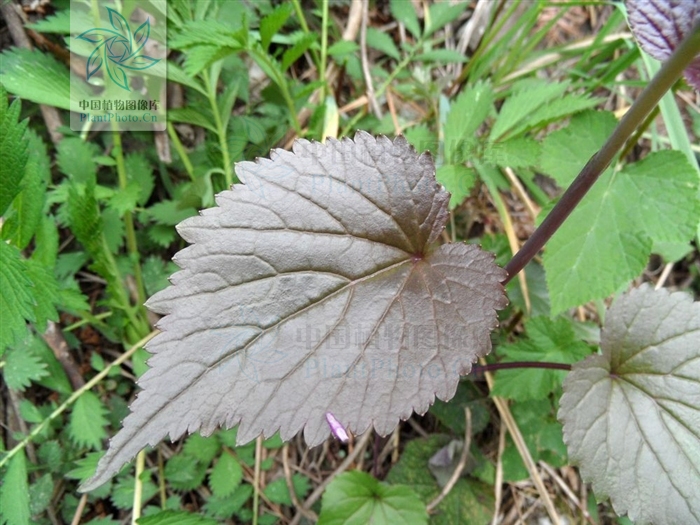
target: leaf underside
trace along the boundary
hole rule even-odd
[[[436,183],[434,165],[429,155],[417,155],[402,136],[393,141],[359,132],[354,139],[330,140],[325,144],[298,140],[291,151],[273,150],[270,160],[237,163],[236,172],[242,183],[217,196],[217,206],[179,224],[178,231],[191,244],[173,258],[182,269],[170,278],[173,285],[153,296],[146,306],[165,316],[158,325],[163,332],[148,344],[150,369],[138,382],[143,389],[93,477],[81,487],[85,491],[101,485],[144,446],[195,431],[208,435],[218,427],[238,427],[238,443],[279,432],[286,441],[302,430],[309,447],[320,444],[331,434],[325,415],[328,411],[346,428],[358,434],[373,426],[381,436],[389,433],[413,412],[425,413],[436,397],[447,401],[454,395],[460,376],[469,372],[473,361],[491,351],[490,332],[497,324],[496,311],[507,304],[501,283],[506,273],[494,263],[493,256],[465,243],[433,247],[446,222],[449,194]]]
[[[627,0],[630,27],[641,48],[652,57],[662,61],[667,60],[685,36],[689,34],[694,25],[700,21],[700,3],[695,0]],[[686,79],[691,86],[700,92],[700,56],[697,56],[684,71]]]
[[[559,418],[564,424],[564,437],[572,463],[579,465],[583,479],[591,483],[598,498],[610,497],[615,511],[621,515],[627,514],[637,525],[660,524],[700,523],[700,323],[700,303],[694,302],[688,294],[656,291],[645,285],[617,300],[607,313],[601,343],[602,355],[594,355],[575,365],[564,383],[564,392],[560,404]]]

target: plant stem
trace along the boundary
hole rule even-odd
[[[209,72],[205,70],[202,74],[206,85],[207,95],[216,127],[223,159],[223,165],[225,180],[228,189],[233,185],[233,178],[232,169],[226,136],[227,131],[223,126],[216,98],[216,86],[212,84]]]
[[[322,83],[321,90],[321,101],[325,101],[326,95],[328,88],[326,78],[326,71],[328,35],[329,0],[322,0],[322,24],[321,47],[321,54],[319,68],[319,79]]]
[[[602,173],[610,164],[617,153],[646,117],[656,106],[663,95],[670,89],[680,76],[685,68],[700,51],[700,22],[698,22],[668,60],[650,82],[621,120],[615,130],[600,150],[588,162],[540,226],[505,267],[508,274],[503,284],[508,283],[540,250],[573,211]]]
[[[187,153],[184,148],[173,126],[172,122],[167,122],[167,128],[168,134],[180,158],[181,159],[190,178],[193,182],[195,180],[194,169],[192,164]]]
[[[34,427],[30,433],[12,449],[0,459],[0,468],[2,468],[13,456],[26,447],[29,442],[30,442],[44,430],[48,424],[61,414],[78,399],[81,395],[95,386],[110,373],[113,368],[120,365],[129,359],[138,349],[142,347],[160,331],[154,330],[131,347],[121,356],[105,368],[79,389],[74,392],[59,406],[47,417]]]
[[[548,362],[522,361],[521,362],[505,362],[480,365],[473,365],[471,372],[471,374],[482,374],[486,372],[511,369],[534,368],[571,371],[571,364]]]
[[[136,283],[136,289],[139,305],[139,310],[141,311],[146,300],[146,296],[140,262],[140,257],[135,232],[134,224],[132,215],[130,211],[126,211],[123,216],[125,226],[127,250],[133,266],[134,276]],[[128,178],[126,172],[125,164],[120,131],[117,128],[117,123],[112,123],[113,128],[112,132],[114,147],[113,153],[116,161],[119,187],[121,191],[125,191],[128,183]],[[135,327],[139,329],[142,327]]]

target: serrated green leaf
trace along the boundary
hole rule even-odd
[[[528,137],[515,137],[501,142],[491,143],[487,143],[484,153],[484,161],[503,167],[518,168],[525,168],[538,165],[540,160],[541,147],[535,140]]]
[[[505,100],[490,134],[490,140],[495,141],[502,137],[509,131],[527,121],[531,114],[552,100],[561,96],[569,86],[565,83],[552,83],[541,80],[521,82],[514,87],[514,93]]]
[[[454,3],[448,2],[436,2],[429,6],[428,21],[425,31],[424,38],[429,36],[438,30],[443,28],[456,19],[465,11],[470,2],[463,1],[459,1]]]
[[[141,191],[139,184],[134,181],[129,181],[125,187],[114,193],[108,202],[108,207],[121,217],[126,213],[134,211],[137,205]]]
[[[590,348],[575,335],[571,320],[564,318],[550,319],[546,317],[536,317],[528,320],[525,325],[527,336],[514,343],[500,346],[497,353],[504,358],[501,362],[528,361],[549,362],[571,364],[580,360],[591,353]],[[492,395],[522,401],[545,398],[559,387],[568,372],[560,370],[524,368],[511,370],[501,370],[496,373],[494,385],[491,391]]]
[[[540,167],[542,171],[557,181],[561,187],[565,188],[572,182],[592,155],[596,153],[617,125],[617,120],[612,113],[601,111],[586,111],[574,117],[566,128],[554,132],[548,135],[542,143],[541,162]]]
[[[432,155],[436,156],[438,149],[438,140],[434,132],[429,129],[427,125],[423,124],[418,124],[420,125],[413,126],[404,131],[404,135],[411,145],[420,153],[428,150]]]
[[[33,515],[37,515],[45,511],[51,502],[54,488],[54,483],[50,474],[45,474],[29,486],[30,514]]]
[[[700,416],[700,370],[698,366],[700,333],[700,304],[683,292],[669,293],[666,289],[654,290],[647,284],[617,299],[606,315],[601,341],[602,354],[592,356],[575,365],[564,383],[564,394],[561,399],[559,417],[564,423],[564,436],[573,464],[578,465],[585,482],[592,482],[597,498],[610,497],[615,511],[621,515],[627,514],[637,524],[672,525],[698,522],[700,515]]]
[[[407,443],[399,461],[388,474],[387,481],[394,483],[400,483],[410,486],[426,505],[439,494],[441,489],[428,467],[429,460],[435,453],[450,442],[450,437],[442,434],[433,434],[426,438],[413,439]],[[461,478],[437,508],[437,512],[431,516],[431,523],[435,525],[468,524],[488,523],[492,518],[494,502],[492,488],[471,478]]]
[[[29,155],[27,142],[24,138],[27,127],[28,120],[19,121],[21,106],[20,100],[16,100],[8,107],[8,97],[4,89],[0,85],[0,135],[0,176],[0,216],[4,215],[7,208],[21,190],[20,185],[25,174]]]
[[[218,454],[221,449],[221,445],[216,434],[211,436],[205,437],[198,433],[194,433],[188,437],[183,447],[183,452],[186,454],[196,458],[202,463],[209,464],[212,460]]]
[[[203,483],[206,473],[207,465],[198,461],[197,458],[184,454],[178,454],[167,461],[165,469],[165,475],[172,487],[178,490],[192,490]]]
[[[692,237],[700,210],[697,195],[697,179],[694,171],[683,154],[675,151],[652,153],[640,162],[627,166],[619,172],[606,171],[550,241],[545,252],[544,260],[553,313],[614,293],[627,282],[641,273],[651,252],[652,240],[675,241],[687,240]]]
[[[350,471],[337,476],[327,487],[322,499],[322,507],[318,523],[322,525],[348,524],[348,518],[352,517],[350,523],[371,523],[377,525],[416,525],[429,523],[425,506],[410,487],[402,485],[391,485],[381,482],[361,471]]]
[[[7,351],[3,377],[8,387],[14,390],[18,390],[23,391],[34,381],[48,374],[45,364],[35,355],[29,351],[25,344],[23,347],[10,347]]]
[[[275,8],[270,14],[262,18],[260,25],[261,44],[264,51],[267,51],[273,36],[279,32],[293,12],[293,8],[291,4],[287,3],[283,3]]]
[[[29,489],[27,479],[27,474],[26,459],[23,451],[20,451],[10,460],[4,477],[2,486],[0,486],[0,515],[2,518],[2,522],[8,525],[29,525],[30,521],[30,512]]]
[[[145,216],[162,225],[174,226],[185,219],[197,214],[195,208],[180,208],[178,201],[164,201],[159,202],[148,208],[144,212]]]
[[[51,471],[49,472],[57,473],[62,469],[64,461],[63,456],[63,451],[58,441],[52,440],[41,444],[38,449],[37,453],[37,457],[43,466]]]
[[[552,100],[541,106],[531,114],[526,119],[512,129],[509,134],[512,136],[516,136],[528,130],[546,123],[551,122],[596,106],[602,102],[602,99],[589,97],[585,95],[578,95],[574,94],[564,96],[563,98]]]
[[[367,29],[367,45],[397,60],[400,60],[400,53],[393,40],[387,33],[379,31],[375,28],[371,27]]]
[[[2,292],[0,296],[0,311],[2,311],[2,322],[0,322],[0,355],[6,347],[20,342],[27,332],[25,320],[33,320],[34,315],[32,309],[34,305],[32,283],[26,274],[26,266],[18,249],[4,242],[0,242],[0,288]]]
[[[318,42],[319,36],[315,33],[298,33],[299,36],[295,40],[292,46],[284,51],[282,58],[281,65],[282,70],[285,71],[311,47],[314,43]]]
[[[214,494],[219,497],[224,497],[232,494],[237,487],[242,482],[243,471],[237,459],[227,453],[223,453],[215,465],[209,477],[209,484]]]
[[[37,50],[14,47],[3,52],[0,58],[0,81],[8,91],[30,101],[73,111],[80,112],[79,101],[89,99],[92,95],[87,89],[83,82],[79,80],[70,80],[69,69],[49,55]]]
[[[83,457],[73,462],[77,466],[64,475],[68,478],[82,481],[91,476],[95,469],[101,456],[104,455],[100,452],[90,452]]]
[[[494,98],[494,94],[489,84],[480,82],[474,85],[468,86],[451,105],[444,128],[444,142],[445,162],[449,164],[458,164],[467,160],[466,150],[472,147],[476,144],[475,134],[478,128],[492,111]]]
[[[417,16],[414,7],[412,3],[405,0],[390,0],[390,7],[391,13],[396,20],[404,24],[406,28],[414,37],[421,37],[421,31]]]
[[[128,510],[132,509],[134,505],[134,496],[135,484],[133,476],[127,476],[115,482],[110,498],[113,504],[119,509]],[[146,502],[158,493],[158,487],[149,479],[143,479],[150,474],[146,473],[141,479],[142,483],[141,503]]]
[[[32,282],[33,287],[32,291],[33,299],[33,320],[39,332],[43,332],[46,328],[46,322],[49,320],[58,321],[58,314],[55,307],[60,301],[58,291],[58,284],[52,272],[35,260],[30,259],[25,261],[26,274]]]
[[[57,145],[57,161],[60,171],[68,176],[72,181],[85,184],[92,183],[96,183],[97,164],[94,159],[99,155],[99,149],[96,144],[83,141],[79,138],[75,137],[66,137]]]
[[[455,396],[448,402],[436,399],[435,404],[430,408],[430,412],[438,418],[442,424],[448,428],[458,436],[464,436],[466,428],[465,408],[469,408],[471,412],[472,426],[472,434],[476,434],[484,430],[488,425],[490,418],[490,414],[487,405],[487,400],[481,391],[475,387],[473,381],[462,381],[458,386]]]
[[[224,519],[230,518],[241,509],[246,502],[253,496],[253,487],[249,484],[241,484],[230,497],[220,498],[214,496],[208,499],[204,506],[204,510],[209,514],[217,518]]]
[[[138,525],[218,525],[216,520],[199,515],[183,511],[164,510],[149,516],[143,516],[137,520]]]
[[[271,502],[290,506],[293,504],[285,478],[281,477],[268,484],[264,489],[264,493]],[[310,489],[310,483],[307,477],[296,472],[292,477],[292,483],[296,495],[299,500],[303,499]]]
[[[470,194],[472,188],[476,180],[475,170],[462,165],[444,165],[437,169],[436,176],[437,181],[444,186],[446,190],[450,192],[450,209],[453,209],[460,205]]]
[[[69,9],[64,9],[35,23],[29,24],[26,27],[42,33],[47,33],[70,34],[71,16],[79,16],[79,12],[71,13]]]
[[[189,107],[184,108],[179,108],[168,110],[168,120],[174,122],[184,122],[208,129],[214,133],[218,133],[215,125],[211,120],[208,115],[203,115],[201,112]]]
[[[137,203],[142,206],[147,203],[153,191],[155,184],[155,180],[152,166],[143,154],[139,153],[130,153],[125,158],[125,167],[129,181],[137,184],[139,188]]]
[[[50,178],[50,171],[49,160],[43,140],[32,129],[27,129],[24,139],[31,154],[28,158],[23,179],[21,183],[21,190],[13,201],[5,222],[2,228],[3,236],[10,239],[21,251],[27,247],[42,220],[44,209],[46,185]]]
[[[177,270],[177,266],[173,263],[164,261],[161,257],[153,255],[146,258],[142,266],[142,272],[147,295],[150,296],[163,289],[169,285],[168,277]]]
[[[69,434],[74,443],[80,446],[86,446],[95,449],[100,449],[102,446],[102,440],[107,436],[105,428],[108,423],[106,417],[107,410],[97,396],[89,391],[85,391],[78,399],[75,403],[71,414],[68,428]]]

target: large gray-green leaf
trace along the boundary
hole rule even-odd
[[[594,355],[575,365],[565,381],[559,416],[564,424],[564,437],[572,462],[579,465],[584,480],[591,481],[597,497],[610,497],[616,512],[621,515],[626,513],[637,524],[670,525],[700,523],[700,303],[693,303],[691,297],[683,293],[670,293],[664,290],[655,291],[646,285],[618,299],[608,312],[601,342],[602,355]]]
[[[178,253],[174,259],[183,270],[171,276],[173,285],[150,298],[148,307],[167,316],[158,325],[164,331],[149,344],[151,369],[140,379],[142,391],[93,478],[82,487],[85,491],[102,484],[145,445],[154,444],[169,434],[172,439],[199,430],[206,436],[219,426],[238,426],[237,442],[246,443],[262,433],[269,437],[278,430],[285,441],[303,429],[308,445],[318,445],[330,435],[326,413],[357,434],[373,426],[383,436],[414,411],[424,413],[437,396],[445,401],[454,395],[460,375],[470,372],[472,363],[491,349],[489,333],[497,324],[496,311],[507,304],[500,282],[505,276],[490,254],[465,244],[434,246],[447,218],[448,194],[436,183],[434,166],[429,155],[417,155],[402,136],[393,141],[359,132],[354,140],[328,141],[325,145],[301,140],[295,143],[293,152],[274,150],[270,160],[238,163],[236,171],[243,184],[217,195],[217,206],[179,224],[178,231],[192,245]]]

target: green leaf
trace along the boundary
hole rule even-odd
[[[499,347],[497,353],[505,358],[501,362],[527,361],[550,362],[569,364],[579,361],[591,353],[590,347],[579,340],[573,329],[571,320],[564,318],[552,320],[546,317],[536,317],[528,320],[525,325],[527,337],[520,338],[517,342]],[[522,401],[545,398],[559,387],[568,372],[560,370],[524,368],[511,370],[501,370],[496,373],[492,395]]]
[[[108,422],[106,417],[107,410],[97,396],[90,391],[86,391],[76,401],[71,414],[68,428],[69,434],[74,443],[80,446],[86,446],[95,449],[101,449],[102,445],[102,440],[107,436],[105,428]]]
[[[46,474],[42,476],[29,487],[30,511],[30,515],[37,515],[43,512],[47,509],[52,500],[54,485],[51,474]]]
[[[216,520],[191,513],[183,511],[164,510],[149,516],[143,516],[137,520],[138,525],[218,525]]]
[[[164,261],[160,256],[153,255],[146,258],[142,266],[142,270],[144,282],[146,289],[147,295],[150,296],[163,289],[169,285],[168,277],[179,268],[173,263]],[[212,442],[216,443],[215,438]]]
[[[669,293],[666,289],[654,290],[647,284],[616,300],[607,313],[601,341],[602,355],[594,355],[575,365],[564,383],[564,394],[561,399],[559,417],[564,423],[564,437],[573,464],[578,465],[585,482],[592,482],[597,498],[610,497],[615,511],[637,523],[661,525],[697,523],[700,516],[700,500],[697,496],[700,483],[700,370],[698,364],[700,333],[700,304],[683,292]]]
[[[281,477],[270,483],[264,488],[264,493],[271,502],[290,506],[293,504],[285,478]],[[298,499],[303,499],[310,489],[310,483],[307,477],[296,472],[292,477],[292,483],[296,495]]]
[[[26,272],[33,285],[33,309],[34,313],[33,320],[39,332],[43,332],[46,328],[46,322],[49,320],[58,321],[58,314],[55,305],[60,303],[58,284],[51,270],[41,264],[33,259],[25,260]]]
[[[6,347],[17,343],[22,340],[27,332],[25,320],[33,320],[34,316],[32,309],[34,303],[32,283],[26,274],[26,266],[18,249],[4,242],[0,242],[0,291],[0,311],[2,311],[2,322],[0,322],[0,355]]]
[[[165,468],[165,475],[172,487],[178,490],[192,490],[203,483],[208,465],[200,462],[194,457],[183,454],[179,454],[169,459]]]
[[[58,441],[52,440],[41,444],[37,452],[37,456],[43,467],[48,469],[50,472],[57,473],[63,468],[64,462],[63,451]]]
[[[145,216],[153,220],[159,224],[170,226],[174,226],[197,213],[195,209],[187,207],[185,208],[180,208],[179,202],[173,201],[163,200],[145,210]]]
[[[420,62],[431,63],[435,62],[454,63],[463,63],[467,61],[466,56],[455,50],[449,49],[436,49],[438,50],[427,51],[416,56],[414,60]]]
[[[9,238],[21,251],[28,246],[42,219],[44,210],[46,184],[50,179],[50,163],[43,140],[33,130],[28,129],[25,135],[25,141],[28,145],[28,149],[31,153],[28,158],[25,169],[24,177],[21,183],[21,191],[14,199],[11,206],[11,213],[7,214],[5,223],[2,230],[4,237]],[[4,174],[0,173],[1,181],[6,181]],[[5,168],[0,167],[0,171]]]
[[[426,438],[412,439],[407,443],[399,461],[389,473],[386,480],[392,483],[400,483],[410,486],[426,505],[440,493],[441,489],[428,466],[430,458],[450,441],[449,436],[434,434]],[[473,479],[461,478],[438,506],[435,514],[431,516],[431,523],[435,525],[468,524],[489,523],[492,517],[494,504],[493,488]]]
[[[318,42],[319,36],[314,33],[298,33],[299,36],[291,47],[285,50],[282,57],[281,66],[282,70],[285,71],[315,43]]]
[[[367,45],[382,52],[387,55],[397,60],[400,60],[400,53],[393,40],[387,33],[378,30],[372,27],[367,29]]]
[[[221,445],[217,434],[205,438],[198,433],[194,433],[188,437],[183,447],[183,452],[187,455],[193,456],[203,463],[208,464],[214,459],[221,449]]]
[[[134,501],[135,481],[133,476],[127,476],[118,480],[113,489],[110,498],[113,504],[119,509],[128,510],[132,509],[134,505]],[[158,488],[150,479],[150,473],[146,472],[141,476],[142,486],[141,503],[146,502],[158,493]]]
[[[139,191],[136,202],[142,206],[147,203],[154,189],[155,183],[152,166],[143,154],[139,153],[131,153],[125,157],[125,167],[127,174],[128,180],[138,185]]]
[[[402,524],[411,525],[428,524],[428,516],[425,506],[409,486],[384,484],[362,471],[350,471],[337,476],[328,486],[322,498],[322,509],[318,520],[318,525],[351,524],[398,525]]]
[[[293,6],[289,3],[283,3],[275,8],[271,13],[263,18],[260,23],[260,28],[261,42],[263,50],[267,51],[273,36],[279,32],[293,12]]]
[[[239,485],[232,495],[224,498],[220,498],[213,496],[207,500],[204,506],[204,510],[209,514],[217,518],[226,519],[232,517],[234,513],[239,512],[243,506],[253,495],[253,487],[248,483]]]
[[[443,28],[456,19],[465,11],[470,2],[463,1],[459,1],[451,5],[451,2],[436,2],[429,6],[428,21],[425,31],[424,38],[429,36],[438,30]]]
[[[492,143],[488,142],[484,152],[484,161],[503,167],[518,168],[525,168],[538,165],[540,160],[541,146],[535,140],[528,137],[516,137],[500,142]]]
[[[604,99],[572,94],[559,99],[551,100],[547,103],[541,106],[531,114],[523,121],[512,129],[509,134],[512,136],[516,136],[528,130],[540,125],[551,122],[582,111],[594,107],[604,101]]]
[[[107,206],[121,217],[126,213],[134,211],[137,205],[141,191],[139,184],[133,181],[129,181],[125,187],[114,193],[112,197],[109,200]]]
[[[567,83],[553,83],[542,80],[530,81],[522,81],[514,87],[514,93],[505,100],[490,134],[490,140],[495,141],[517,126],[528,120],[531,114],[552,100],[561,96],[568,87]]]
[[[542,144],[541,161],[540,167],[543,172],[556,180],[561,187],[565,188],[572,182],[593,154],[597,152],[617,125],[617,120],[612,113],[600,111],[586,111],[572,118],[571,122],[566,128],[554,132],[548,135]]]
[[[83,457],[75,461],[76,468],[73,469],[66,474],[66,478],[83,481],[92,475],[97,465],[100,458],[103,454],[100,452],[90,452]]]
[[[550,241],[545,252],[544,260],[553,313],[612,294],[627,282],[641,273],[652,250],[652,241],[682,241],[691,239],[700,211],[700,202],[697,198],[698,181],[694,171],[683,154],[674,150],[650,154],[640,162],[627,166],[619,172],[606,171]]]
[[[64,9],[35,23],[27,24],[26,27],[42,33],[47,33],[70,34],[71,16],[79,16],[80,13],[76,12],[71,13],[69,9]]]
[[[80,183],[96,183],[97,165],[95,159],[99,154],[99,149],[96,144],[86,142],[76,137],[66,137],[57,145],[57,161],[60,171],[68,176],[72,181]]]
[[[430,412],[438,418],[442,424],[447,427],[458,436],[464,436],[466,428],[465,408],[469,408],[471,412],[472,426],[472,434],[476,434],[484,430],[488,425],[490,418],[490,414],[487,405],[487,400],[481,391],[476,387],[472,381],[466,380],[459,383],[457,391],[453,399],[448,402],[436,399],[435,404],[430,408]]]
[[[419,125],[413,126],[404,131],[404,135],[410,144],[420,153],[428,150],[433,156],[437,156],[438,146],[438,140],[435,133],[430,130],[426,124],[420,124]]]
[[[79,101],[93,97],[81,80],[70,80],[69,69],[49,55],[37,50],[13,47],[3,52],[0,58],[0,81],[8,91],[25,99],[40,104],[58,107],[62,109],[80,112]]]
[[[169,121],[176,122],[184,122],[208,129],[214,133],[217,133],[217,129],[215,125],[212,121],[208,113],[205,115],[201,112],[189,107],[182,108],[170,109],[167,116]]]
[[[475,134],[478,128],[492,111],[494,98],[494,94],[490,85],[486,83],[479,82],[466,88],[451,105],[444,128],[444,140],[445,162],[449,164],[456,164],[464,162],[467,158],[464,151],[476,144]]]
[[[391,13],[396,20],[404,24],[406,28],[413,36],[417,38],[421,36],[421,31],[417,16],[412,2],[404,0],[390,0],[390,7]]]
[[[33,382],[48,374],[45,364],[35,355],[29,351],[26,345],[22,345],[22,347],[12,347],[8,349],[3,377],[8,387],[14,390],[18,390],[23,391]]]
[[[437,181],[444,186],[446,190],[451,193],[449,206],[451,210],[458,206],[469,196],[476,179],[475,170],[462,165],[444,165],[437,169],[436,176]]]
[[[9,525],[30,525],[29,489],[27,479],[27,474],[26,459],[22,450],[9,461],[9,465],[4,477],[2,486],[0,486],[0,515],[2,518],[2,523]]]
[[[231,495],[241,482],[243,475],[243,471],[238,461],[231,454],[223,453],[215,465],[209,477],[209,484],[214,494],[219,497],[223,497]]]
[[[27,162],[29,157],[28,144],[24,138],[28,120],[19,122],[21,107],[21,102],[17,99],[8,108],[8,99],[6,91],[0,87],[0,127],[0,168],[0,217],[4,214],[10,204],[20,192],[20,184],[25,175]]]

